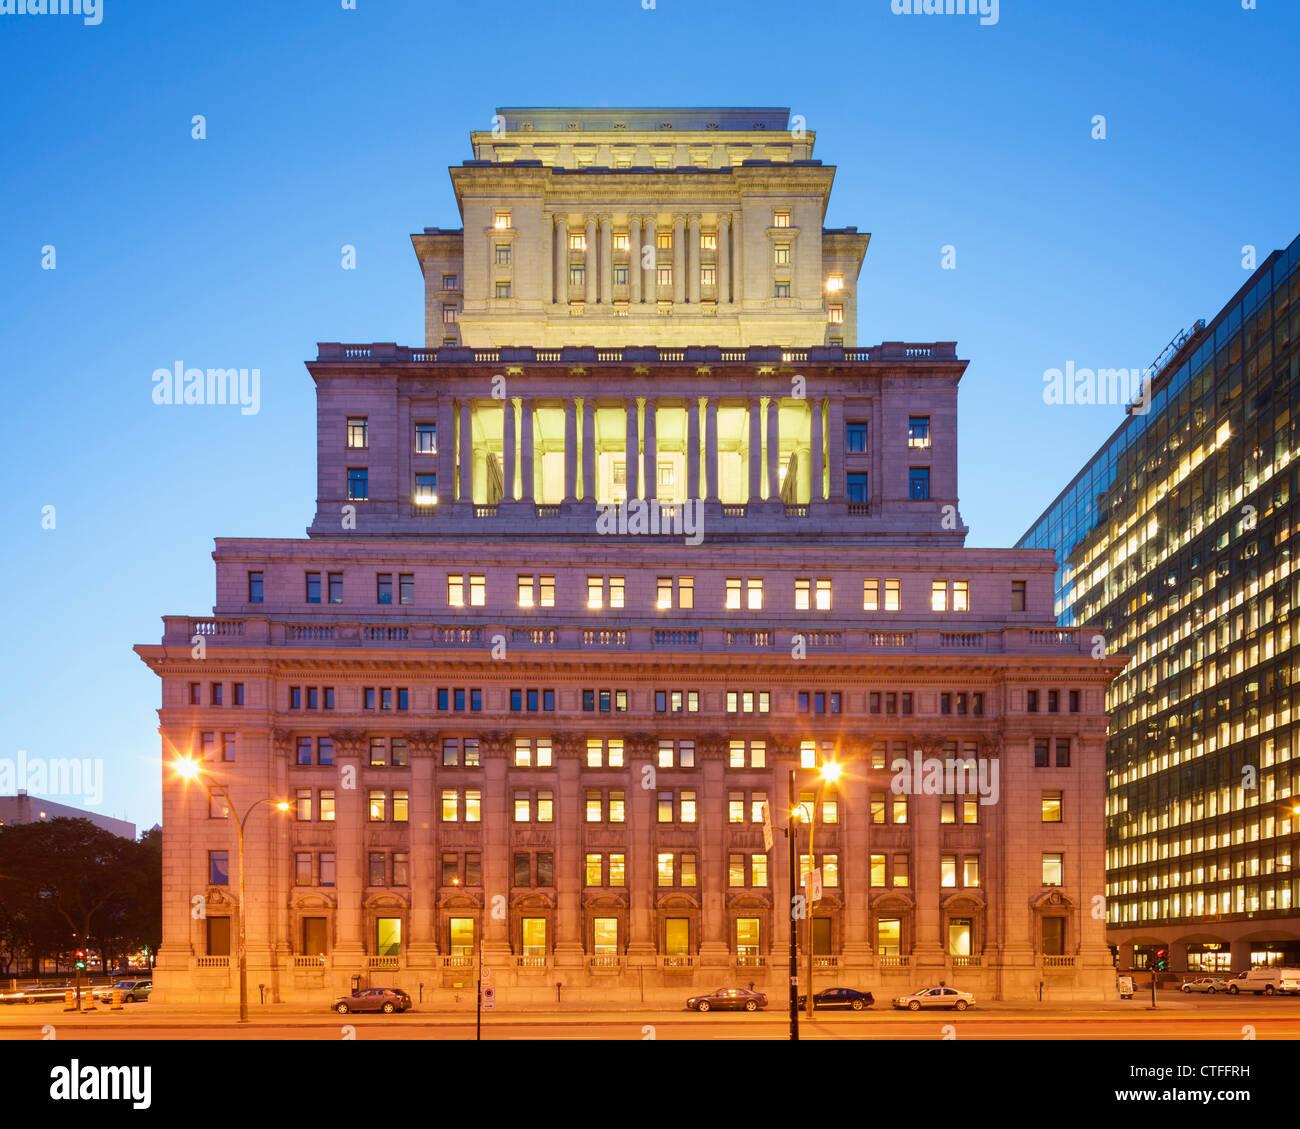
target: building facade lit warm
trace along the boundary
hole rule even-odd
[[[1178,341],[1154,382],[1148,413],[1131,413],[1019,543],[1022,548],[1050,548],[1057,554],[1056,609],[1062,625],[1090,625],[1110,650],[1131,654],[1133,663],[1111,685],[1107,793],[1108,935],[1123,968],[1164,964],[1173,971],[1234,972],[1267,965],[1300,965],[1297,852],[1300,845],[1299,643],[1293,628],[1300,578],[1293,561],[1300,429],[1300,243],[1299,239],[1266,259],[1216,317]]]
[[[359,976],[449,1003],[471,991],[479,948],[505,1004],[569,1000],[673,1003],[727,981],[784,990],[792,895],[783,827],[793,807],[816,819],[796,829],[803,868],[819,867],[823,890],[810,931],[819,987],[843,983],[887,994],[942,979],[988,998],[1101,998],[1115,989],[1102,921],[1104,692],[1125,659],[1095,658],[1085,634],[1055,625],[1051,552],[965,548],[956,481],[957,389],[965,366],[952,343],[856,345],[856,283],[868,236],[822,226],[833,174],[784,110],[499,110],[497,132],[473,135],[475,158],[451,171],[465,228],[414,235],[429,302],[426,346],[323,344],[308,367],[317,385],[318,499],[307,539],[217,539],[213,614],[165,617],[163,642],[136,648],[161,679],[164,762],[191,755],[227,787],[238,815],[258,799],[289,800],[289,815],[263,804],[246,823],[249,976],[279,999],[318,1003]],[[164,769],[164,935],[155,978],[162,1001],[232,1000],[237,837],[224,800]],[[819,791],[819,768],[833,761],[844,775]],[[778,828],[765,848],[764,804]]]

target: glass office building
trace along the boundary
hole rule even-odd
[[[1060,625],[1093,627],[1109,653],[1129,653],[1133,662],[1110,686],[1106,816],[1108,935],[1123,967],[1226,972],[1273,964],[1300,965],[1300,877],[1296,869],[1300,816],[1300,654],[1291,619],[1300,617],[1300,574],[1293,565],[1300,423],[1300,247],[1300,238],[1272,253],[1209,324],[1198,323],[1154,377],[1148,412],[1133,411],[1019,541],[1019,548],[1049,548],[1057,554],[1055,609]]]

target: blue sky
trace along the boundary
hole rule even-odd
[[[817,155],[839,169],[827,222],[873,233],[859,288],[860,341],[954,339],[970,365],[961,387],[961,506],[975,545],[1011,545],[1119,421],[1117,408],[1043,405],[1042,372],[1053,367],[1145,367],[1179,329],[1214,313],[1245,279],[1240,249],[1285,247],[1300,229],[1297,123],[1299,7],[1290,0],[1183,0],[1002,0],[994,26],[968,16],[892,15],[889,0],[804,5],[673,0],[434,5],[413,0],[309,0],[188,5],[149,0],[105,0],[98,27],[73,16],[0,15],[0,331],[9,433],[3,511],[7,644],[0,653],[0,757],[102,757],[106,775],[102,811],[148,826],[160,818],[156,680],[129,648],[160,638],[162,614],[203,614],[213,603],[213,536],[301,536],[314,506],[314,386],[303,366],[320,340],[422,342],[422,285],[408,234],[425,226],[460,226],[445,169],[469,155],[467,137],[501,105],[789,105],[817,134]],[[176,362],[261,369],[262,410],[154,405],[150,375]],[[358,270],[339,269],[342,244],[356,245]],[[207,140],[191,139],[192,115],[206,115]],[[940,270],[943,245],[955,246],[957,270]],[[1106,115],[1106,140],[1091,138],[1093,115]],[[56,247],[56,270],[41,270],[43,246]],[[55,505],[55,529],[41,529],[45,505]]]

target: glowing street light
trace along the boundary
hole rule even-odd
[[[279,812],[288,812],[290,808],[289,802],[266,797],[256,800],[240,816],[224,785],[200,768],[198,762],[189,757],[178,757],[174,763],[174,769],[182,779],[196,781],[201,779],[217,789],[224,797],[230,811],[236,812],[236,823],[238,847],[238,933],[237,950],[239,974],[239,1022],[244,1023],[248,1022],[247,1001],[245,867],[244,863],[245,825],[248,818],[257,807],[264,803],[272,805]]]

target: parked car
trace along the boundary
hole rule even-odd
[[[1180,986],[1180,990],[1185,993],[1200,993],[1215,994],[1219,992],[1225,992],[1229,990],[1229,982],[1223,978],[1213,977],[1202,977],[1194,980],[1184,982]]]
[[[1300,992],[1300,970],[1289,968],[1264,968],[1245,971],[1228,980],[1227,990],[1231,995],[1247,992],[1269,996],[1279,993],[1293,993]]]
[[[93,996],[102,1002],[111,1003],[114,990],[121,990],[123,1003],[144,1002],[149,999],[153,986],[151,980],[125,980],[116,982],[105,989],[96,989]]]
[[[722,987],[709,994],[693,997],[687,1000],[687,1008],[702,1012],[707,1012],[714,1009],[723,1010],[745,1010],[751,1012],[766,1007],[768,1001],[765,994],[738,987]]]
[[[972,993],[962,992],[941,984],[937,986],[922,989],[910,995],[895,998],[892,1002],[894,1008],[916,1011],[926,1008],[953,1008],[961,1012],[976,1003]]]
[[[387,1014],[404,1012],[411,1007],[411,999],[405,991],[399,988],[380,987],[359,989],[355,993],[337,998],[332,1006],[334,1010],[341,1014],[352,1012],[379,1011]]]
[[[849,1008],[856,1010],[872,1007],[875,1001],[872,993],[845,987],[838,987],[821,990],[814,995],[814,1011],[823,1008]],[[806,1005],[806,994],[798,996],[798,1008],[803,1009]]]

